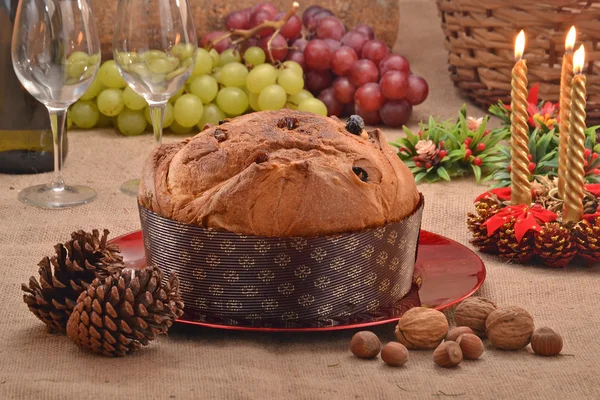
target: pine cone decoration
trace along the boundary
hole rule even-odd
[[[536,254],[543,260],[546,265],[554,267],[564,267],[577,255],[577,246],[569,228],[567,228],[558,223],[548,223],[542,227],[542,231],[538,232],[535,238]]]
[[[56,254],[51,257],[44,257],[39,264],[39,283],[33,275],[29,281],[28,285],[22,283],[22,289],[25,293],[23,299],[32,313],[45,323],[49,332],[65,332],[67,321],[78,297],[97,276],[105,277],[114,271],[123,268],[122,259],[118,246],[107,244],[108,230],[104,230],[102,238],[96,229],[91,234],[81,230],[71,234],[71,239],[63,244],[58,244],[54,247]]]
[[[513,217],[509,222],[503,225],[498,231],[499,232],[498,245],[499,254],[502,258],[519,263],[526,263],[534,257],[535,253],[535,240],[534,231],[528,231],[519,243],[515,237],[514,228],[515,221]]]
[[[419,159],[423,162],[429,162],[434,163],[439,153],[439,150],[435,143],[431,140],[420,140],[416,143],[415,148]]]
[[[495,232],[492,236],[488,237],[487,231],[486,227],[481,226],[484,222],[495,214],[500,210],[499,204],[495,201],[491,199],[485,199],[475,204],[476,209],[476,213],[469,212],[467,222],[469,230],[473,233],[473,237],[470,242],[475,246],[479,248],[480,251],[488,253],[497,254],[498,252],[498,247],[497,243],[499,234]]]
[[[155,339],[158,334],[165,333],[175,320],[183,314],[183,304],[179,292],[178,277],[174,274],[164,283],[162,271],[156,267],[150,267],[140,270],[126,270],[104,279],[95,279],[85,292],[81,293],[67,325],[67,333],[70,339],[81,347],[106,356],[124,356]]]
[[[584,220],[575,226],[575,239],[578,250],[578,254],[582,257],[589,263],[595,263],[600,261],[600,217],[595,219],[594,223]]]

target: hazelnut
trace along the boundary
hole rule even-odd
[[[457,366],[463,359],[463,355],[462,351],[458,343],[451,341],[441,343],[434,351],[433,356],[434,361],[438,366],[448,368]]]
[[[386,364],[391,366],[398,367],[404,365],[408,361],[409,355],[408,350],[405,346],[400,343],[394,342],[390,342],[385,345],[381,351],[381,358]]]
[[[507,350],[516,350],[524,348],[529,344],[534,328],[533,318],[527,311],[520,307],[512,306],[500,308],[492,312],[488,317],[486,321],[487,334],[490,340],[497,348]]]
[[[460,335],[467,333],[472,334],[474,333],[472,329],[468,327],[464,326],[461,326],[457,327],[451,328],[445,339],[447,341],[456,341]]]
[[[400,319],[395,329],[395,334],[399,342],[411,349],[432,349],[440,344],[448,332],[448,322],[444,314],[434,309],[419,307],[414,307],[406,312]]]
[[[376,357],[379,353],[381,348],[381,343],[379,339],[373,332],[367,331],[358,331],[352,338],[350,344],[350,349],[353,354],[359,358],[368,359]]]
[[[456,309],[455,314],[455,319],[457,326],[465,326],[470,327],[473,331],[473,333],[481,337],[485,337],[486,333],[486,320],[490,313],[494,311],[497,307],[495,303],[483,297],[470,297],[461,302]]]
[[[484,345],[481,339],[477,336],[470,333],[466,333],[459,336],[456,342],[460,347],[462,351],[464,359],[474,360],[478,359],[482,355],[484,351]]]
[[[563,345],[563,340],[560,334],[557,333],[553,330],[547,327],[541,327],[534,331],[531,338],[531,347],[536,354],[544,356],[553,356],[557,355],[561,352]]]

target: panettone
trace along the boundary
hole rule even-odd
[[[354,134],[348,131],[345,124],[339,120],[291,110],[252,113],[205,129],[194,137],[179,143],[161,145],[155,149],[145,163],[139,194],[140,205],[163,217],[184,223],[249,235],[279,237],[299,237],[318,236],[357,231],[401,220],[415,211],[420,199],[412,174],[392,150],[379,130]]]

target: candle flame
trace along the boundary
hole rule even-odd
[[[523,30],[521,30],[516,39],[515,46],[514,54],[516,59],[521,59],[524,51],[525,43],[525,35]]]
[[[581,45],[578,50],[574,53],[573,60],[573,67],[574,73],[578,74],[582,72],[585,61],[585,51],[583,45]]]
[[[576,30],[574,26],[572,26],[569,31],[566,39],[565,46],[567,52],[569,52],[573,50],[575,44],[576,38]]]

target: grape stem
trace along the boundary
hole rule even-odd
[[[238,29],[234,29],[227,33],[208,43],[208,51],[216,44],[224,40],[233,36],[240,36],[236,40],[232,41],[232,45],[237,45],[246,40],[247,40],[256,35],[262,30],[268,28],[276,29],[267,42],[267,49],[270,59],[273,60],[271,49],[272,41],[279,33],[281,29],[293,15],[295,15],[299,7],[299,2],[293,2],[292,6],[281,20],[275,21],[265,20],[260,24],[248,30]]]

